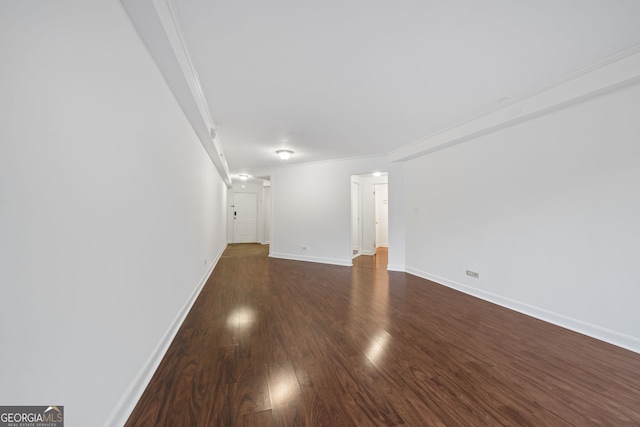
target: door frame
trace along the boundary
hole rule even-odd
[[[383,172],[381,176],[375,176],[371,173],[359,174],[350,174],[349,189],[351,195],[354,181],[360,184],[360,195],[359,199],[360,207],[360,224],[359,229],[360,233],[359,250],[359,255],[375,256],[376,252],[375,243],[375,213],[374,184],[388,184],[388,173]],[[349,252],[353,259],[353,235],[355,234],[353,228],[353,216],[350,216],[350,223]],[[353,197],[351,197],[349,203],[353,204]],[[353,207],[349,209],[352,211]]]
[[[388,183],[373,183],[374,193],[374,248],[376,249],[379,247],[388,247],[389,233],[388,222]],[[385,185],[387,192],[386,219],[386,224],[385,224],[387,239],[386,245],[378,245],[379,229],[380,225],[379,217],[378,196],[379,193],[378,188]],[[381,202],[384,204],[384,201]]]
[[[351,184],[351,247],[352,259],[361,255],[363,242],[362,231],[362,187],[360,182],[356,182],[352,175]]]
[[[255,223],[254,227],[255,231],[255,241],[251,242],[240,242],[243,243],[258,243],[259,237],[259,232],[258,227],[259,223],[260,207],[260,199],[257,193],[249,191],[233,191],[233,205],[231,205],[232,219],[232,243],[238,243],[236,237],[236,218],[235,214],[236,210],[236,196],[240,194],[247,195],[251,195],[255,196],[256,206],[255,219]]]

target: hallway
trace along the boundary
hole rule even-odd
[[[179,332],[126,426],[290,426],[294,425],[327,426],[547,425],[640,424],[640,355],[606,344],[497,306],[410,275],[374,267],[371,259],[359,260],[353,268],[268,258],[268,245],[229,245]]]

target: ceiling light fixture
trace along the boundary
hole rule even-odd
[[[281,160],[285,161],[289,159],[294,153],[293,151],[289,150],[277,150],[276,152],[280,158]]]
[[[245,174],[241,174],[237,176],[242,180],[245,181],[249,178],[249,175]]]
[[[379,177],[383,174],[381,172],[375,171],[377,172],[373,172],[373,176],[375,177]]]

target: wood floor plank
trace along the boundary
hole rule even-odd
[[[128,421],[127,426],[444,426],[539,426],[640,425],[640,355],[512,311],[408,274],[385,271],[386,252],[382,251],[375,257],[357,257],[352,268],[268,258],[266,245],[230,245],[221,258]]]
[[[254,427],[258,426],[265,427],[276,427],[276,424],[273,418],[272,412],[270,409],[265,411],[257,412],[245,414],[242,416],[241,421],[236,425],[244,427]]]
[[[239,359],[238,366],[238,380],[235,384],[235,388],[234,392],[237,405],[237,413],[240,415],[256,412],[261,412],[271,409],[267,372],[266,364],[261,368],[256,369],[247,358]]]
[[[273,418],[277,425],[282,426],[305,426],[305,421],[304,408],[301,389],[295,371],[291,362],[289,360],[281,362],[270,363],[267,368],[268,372],[268,379]]]

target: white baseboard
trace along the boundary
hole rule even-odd
[[[405,271],[405,267],[404,265],[394,264],[388,264],[387,266],[387,270],[390,271],[406,272]]]
[[[537,307],[469,286],[413,268],[407,267],[406,272],[476,297],[527,315],[582,334],[626,349],[640,354],[640,339],[611,330]]]
[[[279,253],[275,253],[273,252],[269,254],[269,257],[283,259],[311,262],[344,266],[352,266],[352,259],[337,259],[331,258],[315,257],[295,254]]]
[[[106,427],[119,427],[124,425],[133,411],[138,401],[142,395],[163,358],[178,331],[205,284],[213,271],[226,247],[226,245],[217,255],[215,259],[211,264],[190,296],[178,313],[142,368],[124,393],[107,419],[104,425]]]

